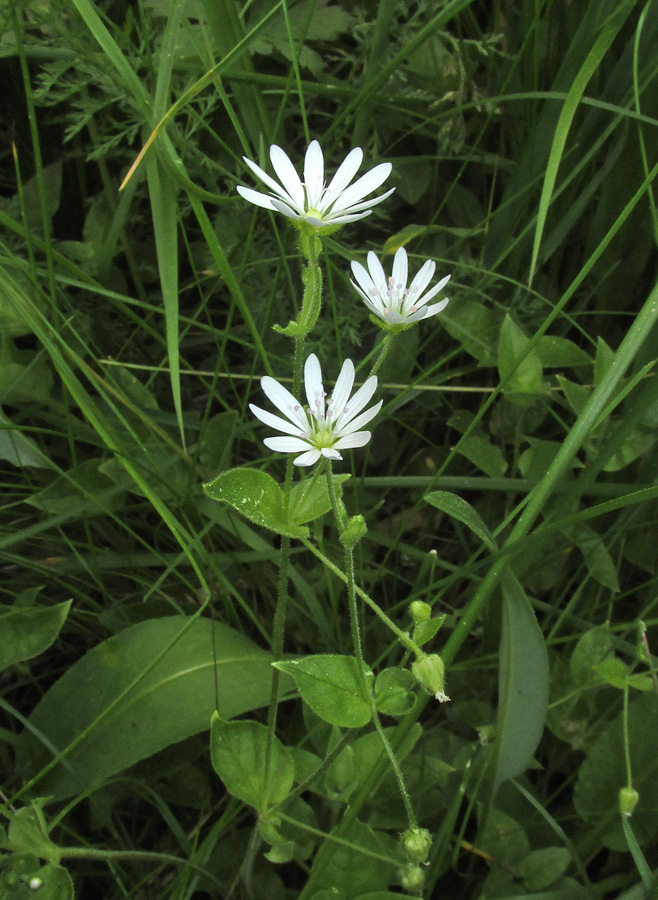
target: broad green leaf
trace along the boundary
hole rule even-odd
[[[483,435],[477,434],[470,434],[459,441],[456,451],[491,478],[502,477],[508,468],[508,464],[504,458],[501,448],[493,445],[489,439]]]
[[[70,600],[51,607],[42,606],[27,608],[14,608],[0,607],[0,633],[3,637],[0,641],[0,671],[20,662],[34,658],[50,647],[57,637],[67,617],[72,601]]]
[[[314,859],[307,890],[304,895],[317,900],[332,900],[336,898],[356,898],[365,892],[374,893],[385,891],[395,876],[396,869],[404,860],[396,842],[389,835],[375,830],[357,819],[346,828],[340,828],[338,833],[341,843],[324,840]]]
[[[424,500],[443,512],[467,526],[475,535],[479,537],[488,548],[493,551],[497,550],[497,545],[490,531],[477,511],[463,498],[453,493],[444,491],[434,491],[424,495]]]
[[[294,538],[304,538],[308,536],[308,529],[302,525],[294,523],[284,517],[284,503],[283,492],[274,479],[266,473],[256,469],[236,468],[221,474],[211,482],[203,485],[204,491],[211,499],[226,503],[252,522],[279,534]]]
[[[616,656],[610,656],[609,657],[593,666],[594,671],[598,673],[605,682],[618,689],[624,689],[627,687],[631,687],[641,691],[648,691],[653,689],[653,681],[649,675],[640,673],[632,674],[626,664]]]
[[[371,717],[371,706],[365,687],[360,678],[356,661],[353,657],[337,655],[323,654],[304,658],[299,660],[279,662],[274,664],[277,668],[293,677],[302,698],[313,710],[320,717],[331,724],[346,727],[360,727],[367,724]],[[373,675],[370,669],[366,668],[367,690],[371,690]]]
[[[498,369],[504,393],[521,405],[529,405],[533,400],[535,395],[543,391],[542,366],[539,356],[534,349],[526,353],[529,339],[508,314],[501,325],[498,352]]]
[[[377,707],[380,713],[392,716],[404,715],[413,706],[415,679],[409,670],[390,667],[378,672],[375,683],[375,697]]]
[[[500,653],[499,686],[499,704],[496,730],[497,756],[494,791],[506,780],[522,774],[530,763],[541,737],[548,708],[549,667],[545,642],[531,605],[522,587],[513,573],[506,569],[501,581],[503,617]]]
[[[291,790],[294,780],[294,766],[291,754],[275,735],[272,740],[269,778],[265,778],[267,726],[253,721],[239,721],[227,722],[214,713],[211,722],[210,747],[212,765],[230,794],[242,800],[262,814],[271,806],[284,800]]]
[[[0,874],[0,897],[7,900],[31,900],[37,896],[40,900],[74,900],[74,890],[71,878],[67,870],[59,865],[48,864],[41,866],[38,859],[34,854],[12,853],[4,862],[4,866]],[[31,882],[36,885],[33,890],[30,886]]]
[[[613,640],[608,625],[602,625],[585,632],[579,639],[573,651],[570,661],[570,668],[572,679],[577,687],[582,688],[601,683],[601,677],[596,674],[595,667],[613,654]]]
[[[460,298],[452,299],[448,306],[441,314],[441,320],[447,332],[463,346],[464,350],[476,359],[481,365],[492,366],[496,364],[496,348],[498,324],[498,319],[493,310],[474,300]]]
[[[544,890],[556,882],[565,872],[571,861],[571,854],[565,847],[547,847],[531,851],[521,862],[519,868],[519,873],[527,890],[538,891]]]
[[[12,850],[22,853],[31,854],[51,862],[59,863],[59,852],[49,837],[47,828],[41,808],[42,801],[36,801],[33,805],[18,809],[11,817],[8,830],[8,837]]]
[[[604,846],[623,853],[629,849],[623,832],[618,805],[618,791],[627,785],[622,714],[620,713],[609,724],[593,744],[580,767],[573,797],[576,810],[580,817],[595,827]],[[656,751],[656,736],[658,732],[658,697],[653,691],[634,696],[629,705],[628,716],[628,743],[633,784],[640,796],[632,817],[633,832],[640,846],[652,845],[658,826],[658,755]]]
[[[565,368],[592,364],[593,360],[586,351],[570,340],[562,337],[550,335],[543,335],[538,342],[535,349],[543,368]]]
[[[18,349],[11,339],[0,333],[0,402],[17,406],[23,403],[38,402],[47,403],[53,383],[53,377],[50,364],[42,352]]]
[[[619,591],[620,589],[615,566],[609,553],[603,542],[601,536],[587,525],[581,524],[569,531],[566,535],[576,544],[583,555],[589,575],[601,584],[613,591]]]
[[[19,428],[13,426],[0,410],[0,459],[5,460],[11,464],[18,467],[52,468],[52,463],[38,448],[33,440],[21,432]]]
[[[89,788],[171,744],[207,729],[215,704],[213,645],[216,650],[219,714],[228,719],[268,704],[272,677],[269,654],[232,628],[215,622],[214,629],[209,619],[174,616],[140,622],[98,645],[75,663],[48,691],[30,717],[31,726],[60,752],[76,741],[61,763],[39,782],[39,792],[59,799]],[[32,775],[53,757],[33,736],[25,734],[20,763],[28,765]]]
[[[532,437],[528,439],[530,447],[523,452],[519,458],[519,468],[523,476],[537,482],[541,479],[557,455],[561,447],[560,443],[556,441],[548,441]],[[575,457],[570,464],[571,468],[582,467],[582,463]]]
[[[91,459],[83,462],[58,477],[48,485],[25,499],[26,503],[50,515],[62,515],[70,513],[76,516],[85,515],[103,515],[115,509],[121,492],[110,477],[100,468],[103,464],[102,459]],[[112,463],[121,473],[126,484],[132,484],[118,460],[110,460],[105,465]]]
[[[313,521],[331,510],[331,502],[326,478],[322,477],[315,479],[311,477],[295,484],[291,490],[289,515],[290,521],[296,525],[300,525]],[[351,477],[348,473],[333,476],[334,485],[338,487]]]

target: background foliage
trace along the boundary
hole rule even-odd
[[[269,698],[269,639],[276,594],[277,540],[202,494],[201,483],[238,464],[256,464],[280,478],[282,460],[266,452],[246,404],[260,395],[259,376],[290,374],[290,345],[270,325],[287,322],[300,295],[299,256],[291,228],[240,200],[234,185],[249,182],[241,156],[262,160],[274,140],[300,160],[310,137],[320,139],[330,167],[359,144],[370,161],[391,160],[396,193],[366,220],[350,225],[327,241],[324,311],[310,347],[333,379],[344,356],[366,360],[376,336],[349,282],[349,260],[406,246],[413,259],[437,259],[438,273],[452,272],[450,305],[440,317],[399,337],[379,376],[384,405],[371,445],[345,465],[345,501],[369,523],[357,554],[360,582],[402,629],[411,628],[407,604],[420,598],[447,617],[431,648],[445,648],[449,706],[404,699],[387,720],[421,823],[434,837],[425,883],[427,897],[642,898],[655,890],[657,683],[655,678],[658,431],[655,174],[658,170],[657,6],[632,0],[300,2],[205,0],[4,0],[0,5],[0,63],[5,100],[0,137],[0,373],[2,760],[5,827],[0,887],[10,897],[32,896],[28,880],[39,877],[43,897],[98,897],[247,897],[395,897],[403,812],[372,732],[359,732],[320,779],[281,810],[291,858],[266,860],[250,808],[227,794],[212,769],[207,735],[212,712],[261,720]],[[351,654],[342,584],[307,549],[295,544],[286,649],[292,654]],[[548,648],[550,678],[546,726],[532,766],[513,782],[515,746],[527,744],[529,723],[496,681],[499,668],[538,699],[543,689],[518,610],[530,598]],[[299,785],[343,735],[297,703],[285,703],[278,735],[291,752]],[[362,616],[366,658],[377,672],[405,663],[400,645],[367,609]],[[339,562],[341,549],[329,523],[315,522],[310,531],[316,552]],[[628,822],[618,812],[618,791],[627,783],[627,761],[641,801]],[[159,137],[121,193],[118,186],[165,113]],[[467,515],[438,491],[466,498],[478,516]],[[509,639],[497,655],[506,615]]]

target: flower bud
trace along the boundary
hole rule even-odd
[[[450,698],[445,694],[444,687],[444,675],[445,669],[444,664],[441,658],[438,654],[431,654],[419,658],[412,664],[412,673],[421,687],[429,693],[434,695],[439,702],[447,702]]]
[[[431,609],[430,605],[423,601],[413,601],[409,607],[410,614],[415,625],[419,625],[429,620],[431,616]]]
[[[35,876],[29,880],[28,886],[31,891],[36,891],[40,889],[43,884],[43,880],[39,877]]]
[[[624,787],[619,792],[618,801],[620,813],[629,818],[632,814],[639,800],[639,793],[633,787]]]
[[[401,836],[401,841],[405,852],[413,864],[417,865],[426,861],[430,850],[432,841],[429,830],[416,826],[405,831]]]
[[[340,538],[344,547],[351,550],[356,544],[367,532],[367,527],[364,519],[362,515],[355,515],[348,520],[347,525]]]
[[[400,872],[400,879],[403,889],[407,892],[416,896],[421,896],[424,882],[424,873],[422,869],[419,865],[407,864]]]

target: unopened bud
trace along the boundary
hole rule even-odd
[[[417,601],[412,602],[409,607],[410,614],[415,625],[420,625],[429,620],[431,616],[431,609],[430,605],[423,601]]]
[[[400,871],[400,879],[403,889],[407,892],[416,896],[421,896],[424,882],[424,873],[422,869],[419,865],[408,864]]]
[[[639,793],[633,787],[624,787],[619,792],[618,801],[620,813],[629,818],[633,813],[636,806],[639,800]]]
[[[436,698],[440,702],[447,702],[450,698],[445,694],[444,687],[444,677],[445,667],[441,657],[437,654],[431,654],[419,658],[412,664],[412,673],[421,687]]]
[[[364,519],[362,515],[355,515],[349,519],[347,525],[340,538],[342,545],[348,549],[352,549],[356,544],[367,532],[367,527]]]
[[[405,831],[401,836],[401,841],[404,849],[411,862],[417,865],[426,861],[430,850],[432,841],[429,830],[416,826]]]

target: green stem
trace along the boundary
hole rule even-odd
[[[75,847],[56,847],[61,859],[93,859],[111,861],[132,860],[176,865],[189,867],[210,880],[222,888],[226,886],[208,870],[191,862],[190,860],[169,854],[155,852],[132,850],[121,851],[117,850],[104,850],[95,848]]]
[[[352,637],[357,667],[364,693],[369,702],[372,718],[394,772],[403,801],[410,829],[416,827],[417,822],[408,791],[405,784],[400,765],[382,726],[372,691],[367,679],[360,634],[354,572],[353,545],[349,542],[344,542],[345,570]],[[337,494],[332,475],[331,461],[326,459],[326,469],[328,489],[341,540],[346,530],[347,519],[342,502]]]
[[[379,354],[370,372],[370,376],[374,375],[378,372],[384,361],[390,349],[394,335],[394,334],[389,331],[379,345]]]
[[[381,620],[415,656],[422,657],[424,653],[408,634],[400,629],[377,604],[374,600],[357,585],[355,589],[357,594],[375,613]],[[302,539],[301,543],[309,550],[334,574],[347,584],[347,575],[307,539]]]
[[[302,302],[301,319],[307,318],[316,307],[318,315],[321,301],[322,274],[319,263],[319,255],[321,251],[321,240],[316,234],[306,235],[302,232],[299,241],[300,247],[306,259],[307,265],[303,277],[305,288]],[[288,589],[290,555],[291,549],[289,536],[282,536],[276,606],[273,620],[271,646],[274,662],[280,661],[283,656]],[[265,783],[267,784],[271,767],[272,749],[276,729],[280,681],[281,673],[277,668],[273,668],[270,700],[268,714],[265,760]],[[292,392],[295,397],[299,397],[301,391],[304,356],[305,332],[294,337],[294,359]],[[284,519],[288,517],[294,467],[293,456],[289,455],[287,460],[284,487]]]
[[[628,702],[629,690],[628,685],[625,685],[623,699],[623,734],[624,752],[626,773],[627,787],[632,789],[632,777],[629,742],[628,717]]]

